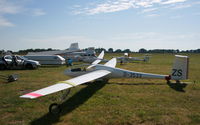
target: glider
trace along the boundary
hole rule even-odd
[[[129,53],[124,53],[124,56],[120,57],[117,57],[117,61],[118,59],[120,63],[124,63],[128,62],[139,61],[148,62],[150,58],[150,56],[145,54],[144,56],[138,57],[131,57],[130,58]]]
[[[97,64],[101,61],[96,61],[90,66],[86,69],[85,67],[84,69],[78,68],[72,69],[68,69],[64,71],[65,75],[68,75],[74,77],[74,78],[65,81],[61,81],[56,84],[50,86],[24,95],[20,96],[22,98],[27,98],[34,99],[43,96],[47,95],[63,90],[78,86],[79,85],[95,80],[100,79],[100,78],[106,80],[113,78],[144,78],[161,79],[169,81],[170,80],[174,80],[177,82],[188,79],[188,68],[189,60],[188,56],[175,55],[175,59],[171,74],[169,75],[165,75],[148,73],[132,71],[118,68],[115,67],[117,62],[116,58],[113,58],[103,65],[101,64]]]

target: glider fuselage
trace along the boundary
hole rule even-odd
[[[110,74],[104,77],[102,77],[107,79],[116,78],[148,78],[163,79],[167,79],[165,78],[170,76],[166,75],[154,74],[149,73],[137,72],[123,69],[111,67],[99,64],[98,64],[91,70],[84,70],[74,71],[70,69],[66,70],[65,70],[64,74],[69,76],[74,77],[82,75],[96,70],[106,70],[111,72]]]

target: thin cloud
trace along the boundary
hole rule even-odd
[[[116,2],[110,2],[97,5],[97,7],[94,7],[96,8],[86,10],[86,13],[90,15],[101,13],[117,12],[118,11],[126,10],[132,7],[136,7],[133,5],[133,1],[118,1]]]
[[[10,22],[6,19],[2,17],[0,17],[0,27],[13,27],[14,25],[14,24]]]
[[[144,8],[148,7],[152,7],[154,4],[158,4],[161,3],[161,0],[148,0],[140,1],[142,0],[137,0],[133,3],[139,6],[140,7],[146,7]]]
[[[145,17],[158,17],[160,15],[156,14],[150,14]]]
[[[28,1],[14,1],[4,0],[0,0],[0,27],[11,27],[16,25],[11,21],[6,18],[7,15],[14,15],[19,14],[24,12],[28,13],[32,13],[32,15],[37,16],[41,16],[47,14],[41,9],[33,9],[27,8],[23,5]]]
[[[34,9],[33,12],[33,16],[41,16],[46,15],[46,11],[45,13],[42,9]]]
[[[21,6],[17,5],[6,0],[0,0],[0,27],[10,27],[14,26],[14,24],[7,20],[4,16],[7,14],[16,14],[22,11],[22,10]]]
[[[188,0],[107,0],[107,1],[102,3],[96,4],[88,4],[88,6],[86,7],[82,7],[82,10],[80,5],[77,9],[77,4],[74,8],[74,13],[75,15],[80,14],[93,15],[103,13],[108,13],[121,11],[131,9],[131,8],[135,9],[139,8],[144,9],[141,13],[153,11],[156,9],[147,9],[150,8],[154,8],[158,6],[161,6],[158,8],[161,8],[167,5],[174,5],[178,3],[183,3],[187,1]],[[189,5],[182,5],[178,6],[176,7],[178,8],[186,8],[191,6]]]
[[[142,1],[138,0],[119,0],[117,1],[108,1],[108,2],[96,5],[96,7],[92,8],[84,9],[83,12],[84,10],[86,14],[91,15],[102,13],[107,13],[121,11],[126,10],[132,8],[138,8],[142,7],[144,8],[153,6],[153,4],[159,3],[162,1],[158,0],[146,0]]]
[[[140,13],[145,13],[154,11],[158,9],[159,8],[147,8],[149,9],[145,9]]]
[[[180,9],[192,7],[192,5],[190,4],[180,4],[182,5],[178,5],[172,8],[173,9]]]
[[[1,15],[6,14],[14,14],[19,13],[22,9],[20,5],[17,5],[13,3],[9,2],[6,0],[0,0],[0,13]]]
[[[169,0],[161,3],[164,4],[173,4],[183,2],[188,1],[186,0]]]

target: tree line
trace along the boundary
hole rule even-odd
[[[183,50],[175,49],[154,49],[148,50],[144,48],[142,48],[137,51],[131,51],[130,49],[126,49],[122,50],[123,49],[117,49],[115,50],[112,48],[107,49],[103,48],[97,48],[96,47],[95,52],[99,53],[103,50],[108,53],[200,53],[200,49]],[[29,52],[35,52],[50,51],[57,50],[59,49],[54,49],[50,48],[46,49],[42,49],[36,48],[38,49],[32,49],[20,50],[16,52],[10,51],[11,52],[12,52],[16,54],[24,54],[24,55],[28,53]],[[0,54],[1,53],[5,50],[0,50]],[[82,50],[86,50],[88,49],[84,49]]]
[[[118,49],[114,50],[113,48],[110,48],[107,50],[103,48],[98,48],[94,50],[98,53],[102,51],[103,50],[108,53],[200,53],[200,49],[183,50],[175,49],[153,49],[149,50],[142,48],[138,50],[140,51],[132,51],[129,49],[123,49],[125,50]]]

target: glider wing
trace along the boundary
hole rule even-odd
[[[107,75],[111,73],[110,71],[104,70],[97,70],[92,72],[73,78],[69,80],[63,81],[58,82],[57,84],[53,85],[50,86],[33,92],[25,94],[26,95],[19,96],[22,98],[28,98],[32,99],[37,98],[41,96],[44,96],[50,94],[66,89],[77,86],[84,83],[94,80],[95,80],[102,77]]]

